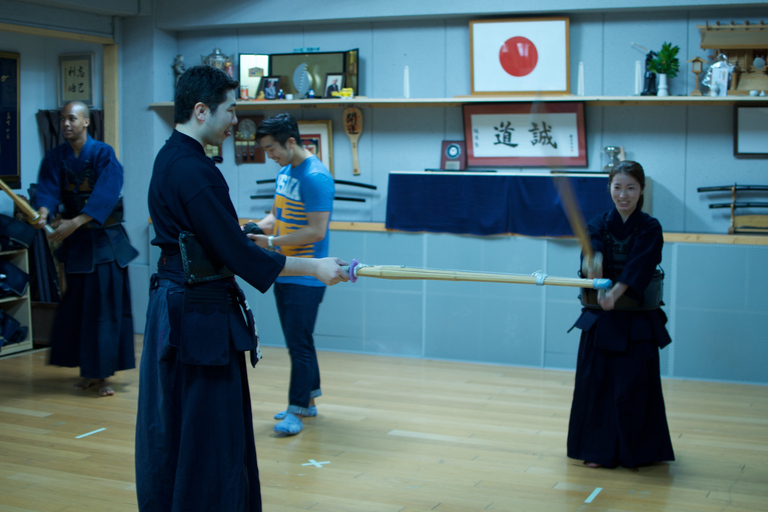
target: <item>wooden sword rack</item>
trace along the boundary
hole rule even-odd
[[[768,201],[737,201],[737,193],[747,191],[756,192],[768,192],[768,185],[740,185],[736,184],[729,186],[700,187],[696,190],[700,193],[719,192],[731,192],[731,203],[713,203],[709,205],[709,209],[730,208],[730,225],[728,231],[729,234],[745,233],[756,234],[768,234],[768,214],[744,214],[738,215],[736,210],[745,209],[751,209],[768,208]]]

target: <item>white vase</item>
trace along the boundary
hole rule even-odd
[[[667,79],[667,74],[658,74],[658,89],[657,96],[669,96],[668,86]]]

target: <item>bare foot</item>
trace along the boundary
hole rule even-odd
[[[602,467],[602,465],[597,463],[591,462],[587,462],[585,461],[584,463],[587,467],[592,468],[598,468]]]
[[[114,395],[114,391],[108,384],[105,379],[103,379],[98,383],[100,384],[99,391],[100,395],[103,397],[110,396]]]
[[[78,391],[82,391],[91,388],[99,381],[96,379],[83,378],[75,384],[73,388]]]

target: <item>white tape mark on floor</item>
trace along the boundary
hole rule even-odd
[[[83,438],[102,431],[106,430],[106,428],[101,428],[91,432],[80,435],[75,437],[77,439]]]
[[[591,503],[598,494],[602,491],[602,487],[597,487],[590,495],[585,501],[585,503]]]

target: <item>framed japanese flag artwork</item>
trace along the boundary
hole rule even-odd
[[[587,167],[584,102],[516,102],[509,103],[463,104],[463,113],[468,166],[519,167]]]
[[[492,19],[470,21],[470,45],[471,91],[472,95],[540,94],[570,94],[569,53],[569,17],[552,17],[547,18]]]

